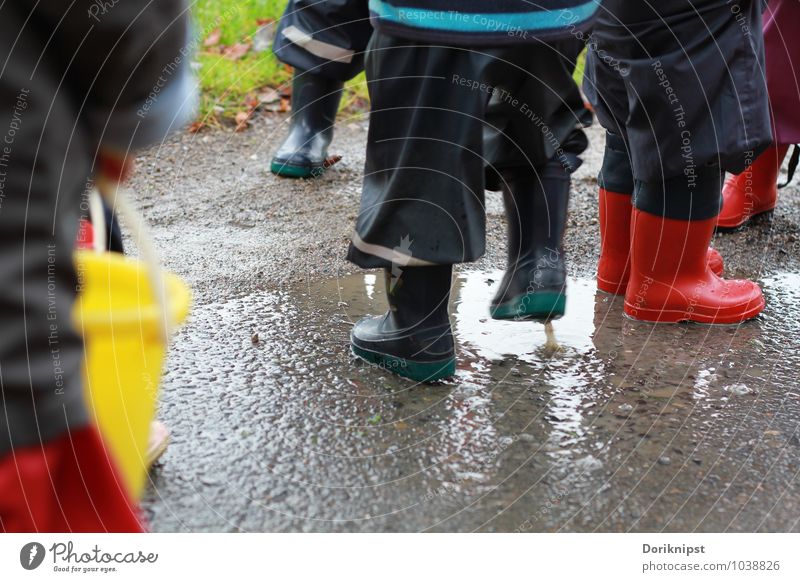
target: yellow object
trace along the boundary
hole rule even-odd
[[[75,257],[80,289],[73,313],[74,326],[84,337],[86,351],[84,370],[87,404],[99,428],[132,498],[138,500],[142,494],[147,470],[146,457],[149,427],[155,413],[158,387],[166,350],[164,329],[171,329],[186,319],[190,303],[190,290],[178,277],[170,273],[162,273],[166,309],[162,310],[154,293],[146,264],[119,254],[77,251]]]

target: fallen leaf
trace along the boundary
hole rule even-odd
[[[191,133],[197,133],[207,125],[202,121],[195,121],[189,125],[188,130]]]
[[[280,103],[279,111],[282,112],[287,112],[291,110],[291,105],[290,100],[285,98],[281,98]]]
[[[253,94],[247,94],[243,102],[244,106],[252,109],[256,108],[261,102],[257,96]]]
[[[323,167],[327,169],[339,162],[342,158],[342,156],[340,155],[332,155],[325,159],[323,163]]]
[[[257,25],[260,26],[267,24],[275,23],[275,19],[271,18],[257,18],[256,21]]]
[[[240,111],[235,115],[235,119],[236,125],[235,131],[238,132],[244,131],[249,125],[249,119],[251,115],[251,111]]]
[[[204,41],[203,44],[206,47],[211,47],[216,46],[219,42],[221,38],[221,28],[217,28],[212,31]]]
[[[275,89],[269,89],[258,94],[258,102],[261,104],[266,104],[273,103],[279,101],[281,95]]]
[[[236,44],[226,47],[222,51],[222,55],[230,60],[234,61],[239,59],[243,57],[249,51],[251,46],[250,43],[236,43]]]

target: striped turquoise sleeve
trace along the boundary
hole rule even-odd
[[[520,31],[542,32],[561,29],[574,25],[578,25],[593,18],[600,4],[600,0],[589,0],[571,7],[547,9],[539,8],[516,12],[468,12],[456,10],[440,10],[398,5],[381,0],[369,0],[369,7],[374,16],[380,20],[405,27],[423,30],[444,31],[469,34],[498,33]]]

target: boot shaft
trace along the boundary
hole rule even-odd
[[[296,70],[293,78],[292,91],[292,123],[301,123],[315,133],[332,131],[335,121],[342,95],[344,84],[340,81],[335,80],[305,71]]]
[[[385,286],[391,316],[396,328],[410,330],[449,325],[449,301],[452,278],[452,265],[436,265],[427,267],[395,267],[384,270]]]
[[[543,167],[528,171],[517,171],[512,174],[507,174],[503,189],[504,203],[508,229],[508,266],[517,266],[540,262],[547,264],[563,263],[563,239],[566,227],[569,200],[570,174],[559,162],[552,162]]]
[[[669,283],[679,274],[683,277],[703,278],[708,268],[708,250],[716,222],[716,218],[693,221],[684,221],[656,216],[642,210],[634,210],[631,225],[631,262],[632,276],[647,277]]]

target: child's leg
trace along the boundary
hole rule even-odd
[[[695,321],[703,323],[729,324],[742,322],[759,314],[764,309],[764,299],[758,284],[744,280],[725,280],[714,274],[708,266],[707,254],[719,211],[722,174],[720,168],[702,168],[690,181],[684,176],[657,183],[637,182],[631,231],[631,271],[625,297],[625,314],[636,319],[661,322]]]
[[[344,0],[323,2],[302,0],[292,0],[280,20],[273,50],[278,59],[294,67],[292,99],[292,121],[288,135],[279,147],[271,163],[271,171],[281,176],[294,178],[320,175],[325,169],[329,146],[333,137],[333,129],[345,82],[363,71],[364,52],[372,32],[367,0]]]
[[[382,316],[362,319],[356,323],[351,333],[351,345],[355,354],[389,371],[421,382],[438,380],[455,374],[455,352],[448,312],[452,265],[425,267],[400,267],[385,270],[385,281],[389,311]]]
[[[526,319],[549,320],[563,315],[566,301],[566,270],[563,243],[563,236],[566,228],[570,181],[569,171],[559,161],[553,160],[545,165],[535,169],[504,172],[503,192],[508,228],[509,257],[507,270],[491,306],[491,316],[496,319]]]
[[[778,192],[777,182],[782,162],[789,148],[787,144],[779,145],[773,144],[754,161],[751,165],[738,175],[729,177],[723,189],[723,207],[718,219],[717,228],[723,230],[734,229],[742,226],[755,216],[773,210],[777,203]]]
[[[630,154],[623,138],[607,132],[603,163],[598,178],[599,191],[598,195],[600,236],[601,245],[597,271],[597,288],[610,294],[624,294],[627,288],[630,272],[630,229],[632,213],[632,196],[634,188],[634,181],[630,161]],[[707,261],[712,271],[718,275],[722,274],[724,266],[722,256],[710,246],[707,251]]]
[[[483,200],[482,117],[488,95],[481,81],[487,56],[464,49],[431,47],[375,33],[366,62],[372,107],[361,209],[348,254],[350,260],[363,268],[384,268],[390,309],[384,316],[359,320],[351,333],[352,352],[395,373],[420,381],[436,380],[455,373],[454,343],[447,308],[453,264],[477,259],[484,253],[485,239]]]

